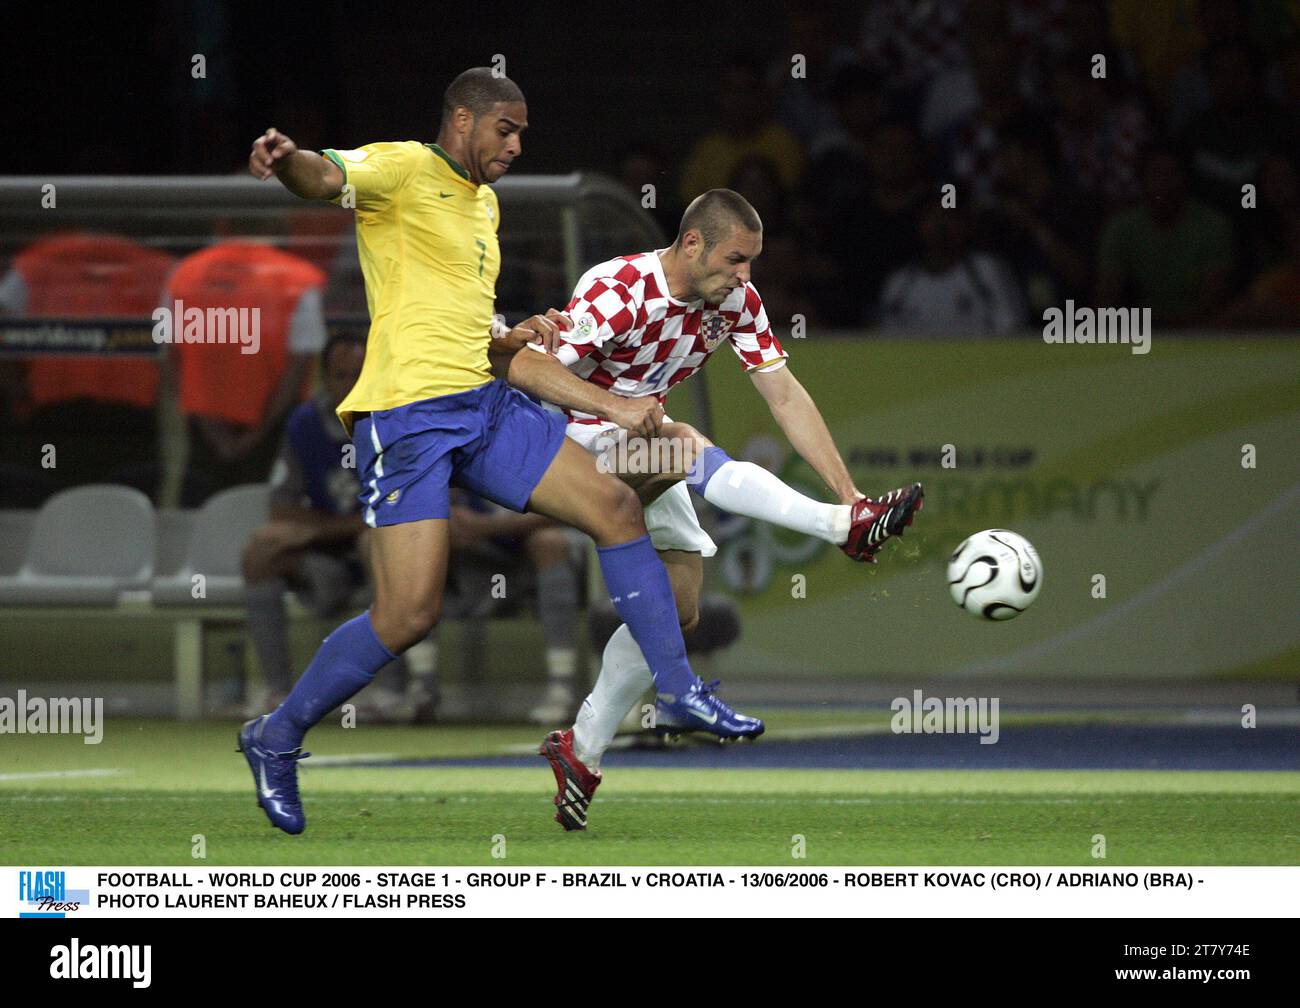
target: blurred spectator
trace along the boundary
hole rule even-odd
[[[792,190],[799,181],[803,166],[803,151],[798,139],[786,128],[772,118],[770,97],[759,65],[738,57],[722,69],[717,89],[719,128],[703,136],[695,143],[687,157],[680,182],[679,197],[685,204],[707,190],[724,187],[740,162],[748,156],[765,156],[777,166],[784,186]]]
[[[962,32],[954,61],[930,77],[924,89],[924,98],[920,113],[919,126],[926,139],[933,141],[976,114],[983,104],[1008,100],[1007,91],[1018,92],[1020,88],[1019,75],[1023,54],[1014,50],[1010,37],[1004,4],[977,5],[965,5],[962,15]]]
[[[1008,37],[1005,24],[989,20],[989,15],[981,14],[978,18],[967,16],[972,27],[969,45],[971,60],[969,66],[944,74],[933,81],[926,98],[921,121],[922,133],[939,148],[945,182],[955,182],[964,199],[982,203],[991,196],[995,182],[994,170],[1000,134],[1010,128],[1028,128],[1022,124],[1038,121],[1038,112],[1025,99],[1022,88],[1019,56]]]
[[[775,118],[808,146],[820,134],[836,125],[831,100],[832,89],[840,69],[856,62],[859,57],[853,47],[841,41],[842,30],[836,12],[820,0],[797,0],[785,7],[785,22],[780,55],[772,62],[768,74],[775,97]],[[797,55],[804,59],[804,77],[794,78],[792,57]]]
[[[860,47],[870,66],[902,91],[921,92],[939,75],[963,66],[967,59],[963,39],[963,0],[936,0],[920,5],[913,0],[877,0],[866,5]]]
[[[790,234],[768,237],[765,232],[761,257],[755,261],[753,279],[761,293],[769,320],[781,339],[787,338],[786,327],[794,324],[796,315],[808,326],[816,326],[828,321],[823,314],[821,300],[811,297],[813,286],[808,259],[808,245]]]
[[[1064,173],[1070,184],[1110,208],[1135,203],[1141,196],[1140,159],[1150,133],[1146,115],[1137,102],[1126,98],[1109,78],[1097,79],[1091,75],[1091,56],[1083,50],[1074,50],[1063,58],[1050,73],[1050,91],[1054,108],[1053,125]]]
[[[925,174],[919,135],[903,122],[889,122],[877,128],[866,141],[859,194],[853,195],[852,183],[846,177],[819,208],[822,218],[819,228],[827,255],[836,270],[819,292],[818,303],[833,325],[860,326],[864,320],[863,304],[876,305],[885,278],[897,265],[921,258],[917,224],[923,202],[936,191]]]
[[[1059,20],[1060,34],[1053,36],[1049,44],[1041,47],[1041,53],[1059,58],[1072,51],[1082,52],[1091,57],[1098,54],[1105,56],[1106,77],[1121,94],[1137,97],[1140,90],[1138,69],[1132,54],[1119,43],[1112,32],[1108,0],[1068,0],[1061,11]]]
[[[1036,131],[1022,131],[1004,137],[997,163],[998,188],[995,200],[977,218],[981,242],[1011,265],[1016,272],[1019,288],[1025,293],[1030,318],[1039,318],[1046,307],[1061,305],[1067,297],[1086,302],[1091,290],[1092,231],[1096,217],[1095,206],[1054,172],[1054,151],[1050,138]]]
[[[944,209],[936,199],[926,204],[920,219],[921,258],[892,273],[885,281],[880,304],[880,325],[885,331],[945,334],[983,334],[1006,333],[1026,323],[1023,298],[1016,286],[1010,266],[992,254],[972,251],[972,227],[969,212],[958,208]]]
[[[810,175],[822,198],[830,203],[859,197],[865,189],[865,169],[869,138],[885,118],[888,108],[881,76],[860,64],[852,64],[841,68],[837,73],[830,94],[834,115],[830,126],[820,131],[811,144],[809,158],[812,169]]]
[[[1178,141],[1190,159],[1194,191],[1205,201],[1229,214],[1241,208],[1242,186],[1256,178],[1262,159],[1273,149],[1293,157],[1300,132],[1295,121],[1278,110],[1265,93],[1260,75],[1261,54],[1242,39],[1211,43],[1204,55],[1210,98],[1209,107],[1192,121]]]
[[[1106,307],[1131,306],[1152,308],[1153,324],[1170,327],[1206,324],[1225,306],[1235,259],[1230,221],[1224,215],[1189,195],[1186,172],[1175,151],[1154,149],[1146,158],[1143,171],[1145,197],[1142,205],[1112,214],[1103,229],[1099,244],[1095,304]]]
[[[1257,180],[1257,207],[1245,215],[1246,220],[1252,225],[1248,233],[1247,253],[1254,273],[1275,265],[1290,255],[1290,238],[1293,226],[1300,218],[1300,172],[1297,168],[1297,162],[1275,153],[1265,157],[1260,166]]]
[[[1178,135],[1184,132],[1195,118],[1209,107],[1211,99],[1206,57],[1206,44],[1249,39],[1250,23],[1246,3],[1241,0],[1198,0],[1195,6],[1197,25],[1203,42],[1199,50],[1179,70],[1172,83],[1167,120],[1170,135]]]
[[[58,481],[63,485],[101,481],[125,482],[153,495],[157,483],[155,422],[159,375],[153,352],[143,356],[46,354],[27,360],[19,410],[30,419],[30,429],[38,443],[55,443]],[[174,261],[171,256],[116,235],[73,233],[39,239],[15,256],[10,270],[0,281],[0,315],[30,318],[107,318],[140,320],[146,326]]]
[[[1167,109],[1174,80],[1181,68],[1191,60],[1206,42],[1197,20],[1197,0],[1110,0],[1111,27],[1119,44],[1131,52],[1151,98],[1162,113]]]
[[[1107,78],[1129,90],[1136,85],[1138,74],[1136,65],[1130,53],[1119,44],[1112,33],[1108,0],[1010,0],[1007,6],[1011,37],[1018,51],[1025,53],[1031,69],[1035,71],[1050,66],[1072,50],[1105,56]],[[1040,77],[1034,81],[1035,90],[1046,90],[1046,81]]]
[[[1292,119],[1300,118],[1300,40],[1296,40],[1281,54],[1272,69],[1270,85],[1270,93],[1278,105],[1279,110]]]
[[[644,186],[653,185],[653,204],[646,209],[657,222],[664,236],[675,236],[681,213],[681,209],[672,186],[670,165],[662,152],[648,145],[642,145],[633,148],[625,153],[617,167],[617,179],[640,205],[645,206],[647,194]]]
[[[755,209],[763,223],[763,243],[761,255],[754,263],[754,280],[762,293],[768,316],[774,325],[781,325],[796,315],[802,316],[806,324],[820,324],[823,318],[809,295],[817,277],[830,271],[830,265],[821,253],[806,239],[803,214],[794,195],[783,185],[778,168],[766,157],[752,156],[740,161],[726,187],[743,195]]]
[[[1069,45],[1071,27],[1078,27],[1071,19],[1071,10],[1088,10],[1099,5],[1088,0],[1011,0],[1006,5],[1006,15],[1009,35],[1020,51],[1035,54],[1039,52],[1062,53]]]
[[[242,309],[258,312],[255,340],[218,342],[222,334],[204,323],[197,326],[198,341],[188,341],[190,331],[181,317],[173,321],[174,337],[167,360],[178,372],[180,410],[190,423],[190,456],[183,506],[197,506],[213,492],[229,486],[265,481],[278,446],[280,429],[290,409],[305,396],[312,360],[325,344],[325,326],[322,305],[323,272],[305,261],[273,247],[247,240],[220,242],[186,257],[174,270],[162,303],[170,312],[179,299],[186,313],[195,308],[208,318]]]
[[[725,186],[743,195],[752,205],[762,221],[764,237],[783,235],[789,233],[793,226],[791,203],[794,196],[783,183],[779,169],[768,157],[753,155],[738,161]]]

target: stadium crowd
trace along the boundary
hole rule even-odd
[[[716,127],[698,138],[681,161],[651,145],[626,153],[616,174],[639,197],[647,181],[658,183],[655,213],[669,234],[684,202],[708,187],[727,186],[743,193],[765,222],[765,252],[754,272],[774,320],[802,314],[810,325],[975,334],[1040,326],[1044,308],[1065,303],[1152,307],[1155,325],[1167,327],[1288,327],[1300,322],[1300,46],[1296,5],[1278,0],[1206,0],[1154,3],[1143,0],[937,0],[875,0],[854,32],[826,6],[795,6],[770,60],[734,57],[716,78]],[[951,204],[940,214],[941,187],[951,184]],[[806,56],[804,78],[790,53]]]

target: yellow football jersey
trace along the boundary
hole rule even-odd
[[[465,170],[437,146],[410,141],[373,143],[354,150],[326,150],[321,153],[340,167],[345,177],[344,191],[332,202],[355,208],[358,250],[371,322],[364,364],[359,380],[338,408],[338,416],[350,433],[353,412],[389,409],[424,399],[467,391],[491,381],[487,352],[500,258],[498,239],[499,208],[495,192],[487,185],[474,185]]]

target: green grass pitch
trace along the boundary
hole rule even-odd
[[[1300,864],[1300,772],[651,769],[610,767],[584,834],[565,834],[551,819],[552,777],[540,756],[532,768],[457,767],[369,769],[304,765],[301,780],[309,828],[295,838],[273,831],[256,805],[244,760],[234,750],[234,723],[185,725],[160,721],[109,721],[103,742],[93,747],[71,736],[9,737],[0,749],[0,863],[11,865],[775,865],[1127,865]],[[342,728],[323,726],[312,732],[308,748],[318,756],[492,756],[537,742],[541,733],[524,727]],[[762,711],[787,729],[828,722],[826,713]],[[1106,836],[1106,860],[1092,858],[1094,834]],[[805,837],[806,858],[792,859],[792,837]],[[204,836],[206,859],[191,857],[196,833]],[[498,835],[506,841],[505,861],[491,856]]]

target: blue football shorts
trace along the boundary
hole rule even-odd
[[[565,416],[545,409],[517,389],[497,379],[470,391],[427,399],[363,416],[354,423],[353,434],[365,521],[371,527],[450,517],[450,486],[457,486],[520,513],[565,440]]]

